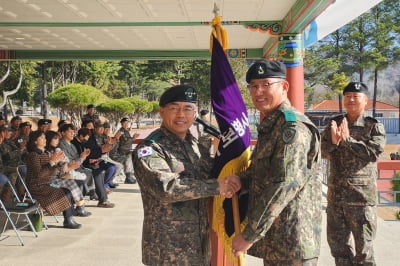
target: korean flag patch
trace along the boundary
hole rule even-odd
[[[153,154],[153,151],[151,147],[149,146],[145,146],[141,148],[138,151],[138,156],[139,158],[149,156]]]

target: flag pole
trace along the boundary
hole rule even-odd
[[[227,36],[226,32],[222,27],[221,23],[221,19],[218,14],[219,10],[215,2],[213,11],[214,15],[213,24],[212,22],[213,28],[214,28],[213,33],[216,38],[220,43],[222,48],[226,51],[228,44]],[[240,226],[240,219],[239,206],[238,197],[236,193],[235,193],[231,199],[232,201],[232,206],[234,225],[235,234],[236,236],[240,234],[241,233]],[[244,266],[244,254],[242,253],[236,258],[237,260],[238,266]],[[230,250],[228,251],[224,251],[227,252],[233,252]],[[212,50],[212,45],[211,48]]]

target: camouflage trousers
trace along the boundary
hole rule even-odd
[[[264,260],[264,266],[317,266],[318,258],[313,258],[311,259],[305,259],[287,260]]]
[[[373,240],[376,234],[377,224],[376,206],[353,206],[332,204],[328,203],[327,212],[327,238],[331,251],[332,256],[335,258],[336,265],[344,266],[359,265],[376,265],[374,258],[373,244]]]

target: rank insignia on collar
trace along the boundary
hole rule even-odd
[[[151,147],[150,146],[146,146],[141,148],[138,150],[138,156],[139,158],[149,156],[153,154],[153,151]]]
[[[297,136],[297,132],[295,128],[296,127],[290,126],[285,126],[283,129],[282,134],[282,138],[284,143],[289,144],[293,143],[295,140]]]

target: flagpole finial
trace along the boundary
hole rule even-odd
[[[213,12],[215,16],[218,16],[220,10],[217,5],[218,4],[214,3],[214,7]]]

